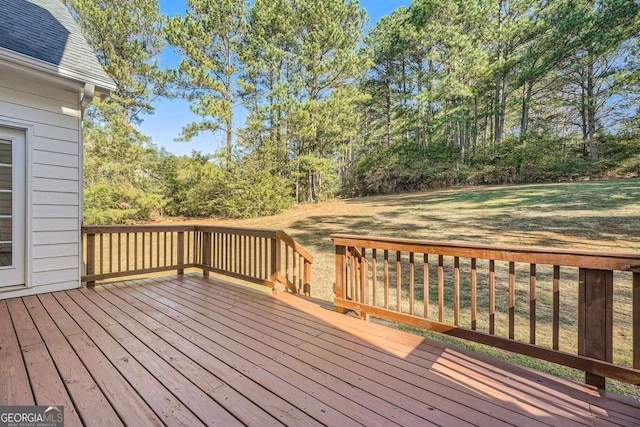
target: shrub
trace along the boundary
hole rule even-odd
[[[149,219],[154,215],[159,214],[166,202],[161,195],[146,193],[140,189],[102,182],[84,190],[84,223],[93,225],[114,224],[126,224]]]

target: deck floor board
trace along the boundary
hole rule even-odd
[[[640,425],[640,404],[630,399],[623,399],[528,369],[465,351],[453,349],[405,332],[333,312],[325,305],[287,293],[272,295],[196,274],[134,280],[97,287],[0,301],[0,405],[64,404],[67,425],[283,425],[298,426],[329,425],[414,425],[569,426]]]
[[[583,407],[576,412],[591,411],[595,414],[603,413],[609,422],[615,419],[617,402],[608,402],[607,410],[601,409],[598,405],[592,406],[589,401],[579,400],[591,397],[582,387],[577,399],[566,396],[554,396],[553,384],[556,379],[552,379],[550,387],[544,387],[548,381],[541,381],[540,375],[534,374],[532,379],[505,376],[503,371],[492,366],[461,354],[451,353],[443,354],[434,346],[415,347],[416,341],[422,341],[419,337],[407,334],[398,340],[388,334],[388,328],[364,322],[355,321],[350,332],[343,332],[339,329],[316,322],[308,323],[318,328],[319,332],[310,332],[308,328],[304,329],[294,320],[302,317],[290,306],[282,306],[274,312],[273,299],[255,299],[240,309],[245,310],[252,307],[261,312],[267,312],[276,318],[275,322],[282,322],[290,333],[301,331],[315,337],[303,346],[316,346],[335,352],[356,362],[366,351],[369,361],[368,366],[377,366],[380,372],[391,371],[400,379],[410,384],[421,385],[430,390],[437,390],[450,399],[460,398],[460,393],[466,394],[464,405],[473,405],[479,399],[476,410],[492,412],[496,403],[508,402],[530,408],[533,414],[537,411],[552,412],[575,411],[576,406]],[[384,347],[395,352],[417,352],[401,360],[379,350]],[[473,381],[478,390],[484,390],[490,399],[483,399],[463,384],[468,381]],[[216,294],[221,297],[221,291],[202,282],[205,287],[198,288],[200,292]],[[423,367],[425,360],[439,361],[437,372]],[[361,331],[362,336],[367,336],[366,341],[354,340],[353,330]],[[403,368],[407,361],[416,361],[410,372]],[[636,420],[620,413],[623,424]],[[188,282],[198,283],[198,279],[192,278]],[[242,295],[242,289],[233,289]],[[173,282],[172,287],[183,285]],[[404,342],[409,337],[409,344]],[[432,380],[436,384],[428,384]],[[532,400],[531,395],[538,398]],[[626,411],[626,405],[621,408]]]

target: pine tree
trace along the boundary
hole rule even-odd
[[[224,156],[226,166],[230,167],[235,132],[233,117],[238,93],[238,77],[241,71],[241,65],[238,61],[238,55],[245,29],[248,2],[244,0],[187,0],[188,9],[184,16],[178,15],[168,19],[166,32],[169,43],[177,48],[183,56],[179,69],[184,92],[191,103],[191,110],[204,119],[190,124],[183,128],[181,139],[188,140],[202,132],[223,130],[225,134],[226,148]]]

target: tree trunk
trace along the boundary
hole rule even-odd
[[[532,94],[533,87],[533,83],[527,82],[524,83],[523,90],[523,96],[521,117],[521,121],[520,138],[525,138],[528,130],[529,111]]]
[[[504,112],[502,108],[503,104],[502,100],[505,95],[500,92],[505,89],[506,77],[502,75],[504,72],[501,67],[503,62],[503,40],[502,36],[503,26],[503,14],[504,0],[498,0],[498,27],[497,48],[496,63],[500,68],[496,71],[495,80],[494,114],[495,112],[494,123],[494,143],[499,144],[502,140],[502,126],[504,122],[502,116]],[[503,78],[505,81],[503,84]]]
[[[499,75],[497,75],[495,85],[495,92],[494,107],[495,113],[493,130],[494,137],[494,141],[497,145],[501,142],[502,136],[500,128],[500,113],[501,109],[500,108],[501,104],[500,100],[501,98],[500,94],[501,84],[501,80]]]
[[[500,103],[499,126],[499,142],[502,142],[503,137],[504,133],[504,128],[506,112],[507,87],[507,76],[503,74],[502,78],[501,99]]]
[[[387,146],[390,145],[391,141],[392,110],[391,87],[390,79],[387,79],[385,83],[386,83],[386,100],[385,98],[386,103],[385,107],[386,129],[386,133],[385,137]]]
[[[596,135],[596,97],[594,93],[594,69],[593,62],[590,55],[587,70],[587,120],[588,126],[590,155],[591,159],[596,160],[598,157],[598,143]]]
[[[233,141],[233,120],[232,122],[233,113],[232,70],[231,62],[232,58],[231,48],[227,45],[225,56],[226,56],[225,85],[225,99],[229,104],[229,118],[225,121],[226,127],[226,146],[225,161],[227,170],[231,167],[231,161]]]

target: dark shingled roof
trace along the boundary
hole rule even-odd
[[[92,83],[102,83],[108,87],[113,85],[113,81],[104,71],[73,18],[61,0],[0,0],[0,47],[41,60],[60,68],[74,73],[85,78]]]

